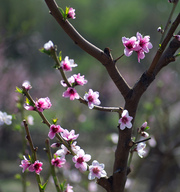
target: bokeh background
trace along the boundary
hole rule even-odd
[[[0,0],[0,111],[15,115],[11,126],[4,125],[0,127],[0,192],[22,192],[21,180],[20,156],[22,156],[23,130],[21,126],[22,116],[17,107],[17,101],[19,96],[15,91],[16,86],[21,87],[23,81],[29,80],[33,88],[30,92],[34,99],[48,96],[51,100],[53,107],[45,112],[46,117],[50,120],[57,117],[59,123],[63,128],[72,129],[79,133],[78,144],[88,153],[92,155],[92,160],[96,159],[105,164],[108,175],[112,175],[118,118],[116,114],[100,112],[89,109],[77,101],[70,101],[61,97],[64,89],[60,84],[61,76],[53,67],[54,63],[50,57],[38,51],[47,41],[51,40],[58,46],[58,51],[62,51],[63,59],[66,55],[75,60],[78,65],[71,73],[67,73],[67,77],[79,72],[89,81],[87,85],[77,88],[82,97],[89,88],[100,92],[100,99],[103,106],[123,106],[125,102],[102,65],[74,44],[59,26],[49,12],[44,0]],[[126,191],[161,192],[180,191],[180,141],[179,137],[180,111],[180,76],[179,59],[163,69],[144,95],[140,103],[134,127],[135,131],[146,119],[150,127],[149,132],[154,138],[147,148],[147,156],[141,160],[136,153],[133,157],[132,168],[126,187]],[[127,1],[123,0],[102,0],[98,1],[94,0],[66,0],[62,1],[57,0],[58,5],[64,8],[70,6],[76,9],[76,19],[71,21],[77,30],[88,40],[103,50],[106,46],[111,48],[113,57],[117,59],[123,52],[123,47],[121,39],[123,36],[130,37],[136,35],[137,30],[144,35],[150,35],[153,48],[139,64],[135,53],[129,58],[124,57],[116,64],[131,87],[148,67],[157,49],[161,35],[157,31],[157,27],[165,25],[173,5],[166,0],[131,0]],[[34,125],[29,125],[34,144],[38,149],[38,158],[44,162],[42,174],[44,181],[49,180],[47,191],[55,191],[49,175],[49,171],[46,154],[43,150],[48,131],[47,127],[41,123],[40,117],[34,112],[25,111],[23,116],[33,115]],[[70,156],[66,168],[58,170],[60,181],[64,181],[63,176],[67,177],[67,182],[74,186],[74,191],[104,191],[100,188],[87,187],[95,185],[87,180],[87,174],[82,175],[75,169]],[[39,191],[33,173],[27,173],[28,184],[27,191]],[[28,146],[25,150],[26,154],[30,153]],[[179,5],[175,12],[177,16],[180,6]]]

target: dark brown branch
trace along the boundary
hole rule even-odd
[[[108,54],[89,42],[80,35],[77,31],[71,24],[68,20],[65,21],[61,13],[60,12],[56,3],[54,0],[45,0],[46,3],[49,8],[51,15],[55,18],[58,23],[70,38],[83,50],[95,58],[103,64],[106,68],[111,78],[114,82],[117,87],[123,96],[126,97],[126,96],[130,90],[130,88],[127,83],[123,78],[122,76],[115,65],[115,63],[113,60],[113,58],[108,55]]]

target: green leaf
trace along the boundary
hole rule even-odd
[[[150,129],[150,127],[148,125],[144,130],[146,131]]]
[[[16,87],[16,92],[21,93],[19,94],[23,94],[23,89]]]
[[[61,63],[62,59],[62,51],[60,51],[58,57],[58,58]]]
[[[180,53],[179,53],[174,56],[176,57],[180,56]]]
[[[58,8],[62,15],[65,21],[67,17],[66,14],[65,12],[64,14],[64,10],[60,7],[58,7]]]
[[[40,49],[39,50],[39,51],[46,54],[50,56],[52,52],[51,53],[51,49],[49,50],[47,50],[43,48],[42,48]]]
[[[159,44],[159,48],[161,48],[161,44]]]
[[[53,124],[56,124],[58,120],[58,118],[53,118],[55,119],[52,119]]]
[[[66,179],[64,182],[60,183],[60,187],[61,191],[65,191],[65,189]]]
[[[22,127],[18,124],[16,124],[13,128],[14,131],[18,131],[22,130]]]
[[[47,179],[46,183],[43,184],[45,185],[43,185],[39,183],[40,188],[44,191],[47,185],[48,181]]]
[[[66,7],[66,15],[68,15],[70,7]]]

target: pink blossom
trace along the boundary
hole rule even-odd
[[[51,164],[55,166],[60,168],[64,166],[63,165],[66,163],[66,159],[63,157],[55,157],[57,158],[53,158],[51,161]]]
[[[51,144],[51,148],[56,148],[61,146],[62,145],[58,142],[56,143]]]
[[[125,37],[122,37],[122,41],[125,48],[124,50],[124,54],[128,57],[132,55],[133,52],[136,45],[136,40],[137,40],[135,36],[131,37],[130,39]]]
[[[37,102],[36,100],[35,105],[38,111],[42,112],[46,109],[49,109],[52,105],[49,98],[47,97],[45,98],[40,98]]]
[[[75,84],[77,85],[81,85],[82,86],[88,82],[85,78],[84,80],[84,75],[82,76],[81,77],[79,72],[77,75],[75,73],[73,76],[75,80]]]
[[[87,162],[91,159],[91,155],[87,154],[86,155],[83,149],[82,149],[77,152],[77,153],[72,159],[75,164],[75,166],[78,170],[79,169],[83,171],[86,171],[87,169],[87,165],[86,161]]]
[[[53,139],[55,137],[56,133],[59,133],[64,131],[64,129],[59,126],[61,125],[56,125],[52,124],[50,127],[50,130],[48,135],[50,139]]]
[[[33,165],[32,163],[28,168],[29,171],[34,172],[35,170],[36,174],[38,174],[39,175],[42,170],[42,167],[43,163],[38,160],[36,160]]]
[[[24,172],[31,164],[29,160],[26,160],[28,159],[24,156],[22,157],[25,159],[21,161],[21,165],[18,165],[23,168],[22,172]]]
[[[105,165],[103,164],[98,164],[100,163],[96,160],[93,161],[91,166],[89,166],[89,170],[90,172],[88,176],[88,179],[91,180],[93,180],[96,176],[99,180],[101,177],[106,177],[107,175],[106,171],[104,169]]]
[[[68,82],[71,84],[73,84],[75,82],[75,78],[72,76],[68,78]],[[62,81],[60,82],[63,87],[67,87],[67,85],[64,80],[60,80]]]
[[[67,187],[65,191],[66,192],[73,192],[72,188],[74,188],[68,184],[67,183]]]
[[[91,109],[95,106],[93,105],[100,105],[101,103],[99,99],[98,100],[99,94],[99,92],[95,91],[97,92],[93,92],[93,90],[91,89],[89,89],[89,92],[84,95],[84,99],[88,102],[88,106],[90,110]]]
[[[63,92],[62,96],[66,98],[68,97],[71,99],[69,100],[79,99],[80,97],[76,90],[74,88],[70,87],[69,86],[65,92]]]
[[[136,35],[137,37],[137,45],[135,49],[135,51],[139,51],[141,49],[146,53],[150,52],[149,51],[150,48],[151,50],[153,46],[152,45],[149,41],[150,41],[150,36],[145,36],[143,37],[138,31]]]
[[[120,129],[123,130],[127,127],[127,128],[131,128],[132,127],[132,123],[131,122],[133,118],[134,117],[129,116],[129,114],[127,110],[123,110],[122,114],[120,115],[122,116],[119,120],[120,125]]]
[[[54,45],[52,41],[50,39],[48,42],[44,44],[44,49],[48,51],[49,50],[54,48]]]
[[[75,135],[75,131],[73,130],[70,131],[70,132],[66,129],[65,128],[64,132],[61,133],[61,135],[66,141],[70,141],[75,140],[78,138],[79,134]]]
[[[147,126],[147,122],[145,121],[141,126],[141,131],[144,131]]]
[[[75,9],[71,8],[69,8],[69,13],[68,11],[67,17],[70,18],[75,19],[76,18],[75,15]]]
[[[32,87],[29,81],[24,81],[22,85],[22,87],[24,87],[27,91],[31,89]]]
[[[78,65],[76,64],[75,64],[73,59],[69,59],[69,58],[67,55],[63,61],[61,61],[61,66],[63,70],[68,71],[72,71],[72,67],[76,67]]]
[[[135,52],[137,52],[138,60],[139,64],[140,63],[140,59],[144,59],[145,57],[144,51],[141,49]]]

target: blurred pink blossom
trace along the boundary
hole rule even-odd
[[[38,111],[42,112],[46,109],[49,109],[52,105],[50,100],[47,96],[46,98],[40,98],[37,102],[36,100],[35,105]]]
[[[75,64],[73,59],[69,59],[69,58],[67,55],[63,61],[61,61],[61,66],[63,70],[68,71],[72,71],[72,67],[76,67],[78,65],[76,64]]]
[[[52,124],[50,127],[50,130],[48,135],[50,139],[53,139],[55,137],[56,133],[59,133],[64,131],[63,127],[62,129],[60,125],[56,125]]]
[[[26,160],[28,159],[24,156],[22,157],[25,159],[21,161],[21,165],[18,165],[23,168],[22,172],[24,172],[31,164],[29,160]]]
[[[69,11],[67,17],[70,18],[75,19],[76,18],[75,15],[75,9],[71,8],[69,8]]]
[[[51,164],[55,166],[60,168],[64,166],[63,165],[66,163],[66,159],[63,157],[55,157],[57,158],[53,158],[51,161]]]
[[[29,171],[34,172],[35,170],[36,174],[38,174],[39,175],[42,170],[42,167],[43,163],[38,160],[36,160],[33,165],[32,163],[28,168]]]
[[[63,92],[62,96],[67,98],[68,97],[71,99],[69,100],[79,99],[79,95],[75,89],[71,87],[68,87],[66,91],[64,92]]]
[[[70,132],[66,129],[65,128],[64,132],[61,133],[61,135],[63,138],[64,139],[67,141],[77,140],[76,139],[78,138],[79,134],[75,135],[75,131],[73,130],[70,131]]]

